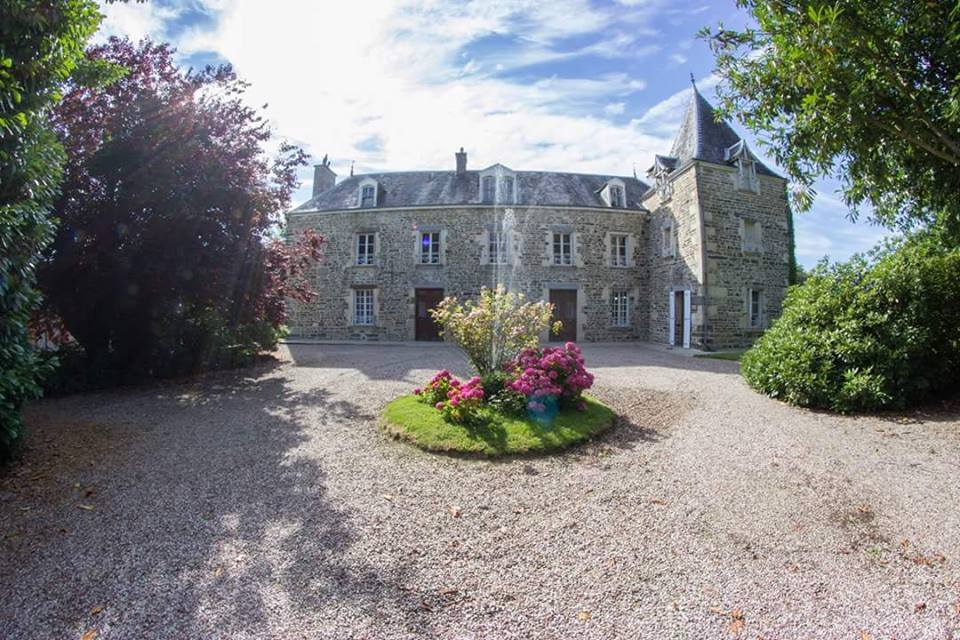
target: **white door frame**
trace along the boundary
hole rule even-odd
[[[676,347],[675,324],[676,311],[675,306],[675,293],[679,291],[683,292],[684,307],[682,311],[683,317],[684,334],[682,348],[690,348],[691,330],[691,293],[690,289],[677,287],[671,287],[669,293],[668,344]]]

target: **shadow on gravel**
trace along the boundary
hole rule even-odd
[[[345,607],[374,619],[397,605],[398,584],[405,580],[403,566],[388,574],[348,555],[355,538],[348,516],[328,498],[325,472],[318,462],[296,452],[309,436],[308,425],[372,418],[351,403],[333,399],[325,389],[294,390],[281,372],[266,370],[233,375],[222,373],[192,383],[68,397],[44,402],[32,409],[30,445],[21,462],[25,475],[6,478],[0,488],[0,528],[4,533],[0,574],[6,597],[0,616],[0,637],[77,637],[91,627],[115,637],[266,637],[293,619],[313,625],[312,633],[323,633],[323,613]],[[46,485],[26,502],[19,495],[42,476]],[[56,458],[48,457],[52,446],[63,454]],[[82,438],[71,427],[83,423]]]

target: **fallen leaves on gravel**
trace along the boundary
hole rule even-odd
[[[97,631],[94,629],[89,629],[82,635],[80,640],[94,640],[97,636]]]
[[[450,514],[453,518],[459,518],[461,515],[461,508],[458,506],[449,506],[448,510]]]
[[[394,496],[390,494],[384,494],[382,497],[386,500],[390,501],[394,501]]]
[[[90,613],[93,617],[101,613],[104,609],[106,605],[103,604],[95,606],[91,611]]]
[[[861,640],[873,640],[873,639],[872,635],[865,631],[861,631]]]
[[[746,625],[745,616],[741,608],[737,608],[727,611],[715,606],[708,608],[708,612],[730,618],[729,631],[732,635],[737,636],[743,631]]]
[[[585,611],[580,611],[577,615],[577,619],[583,622],[589,621],[592,617],[591,611],[583,610]]]
[[[86,504],[79,504],[78,507],[80,509],[91,511],[95,509],[96,508],[92,505]]]
[[[661,499],[656,499],[651,500],[652,504],[664,506],[668,504],[668,501]]]

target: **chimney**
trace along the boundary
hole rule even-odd
[[[315,197],[334,186],[336,181],[336,175],[330,167],[327,155],[325,155],[320,164],[315,165],[315,169],[312,193],[312,196]]]
[[[462,146],[459,152],[455,153],[456,161],[456,170],[458,175],[466,174],[467,159],[467,155]]]

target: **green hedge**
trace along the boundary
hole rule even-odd
[[[789,289],[782,315],[743,357],[741,370],[746,380],[756,390],[789,403],[844,412],[904,408],[957,389],[960,366],[960,250],[925,235],[886,245],[866,256],[857,256],[846,263],[818,266],[804,284]]]

